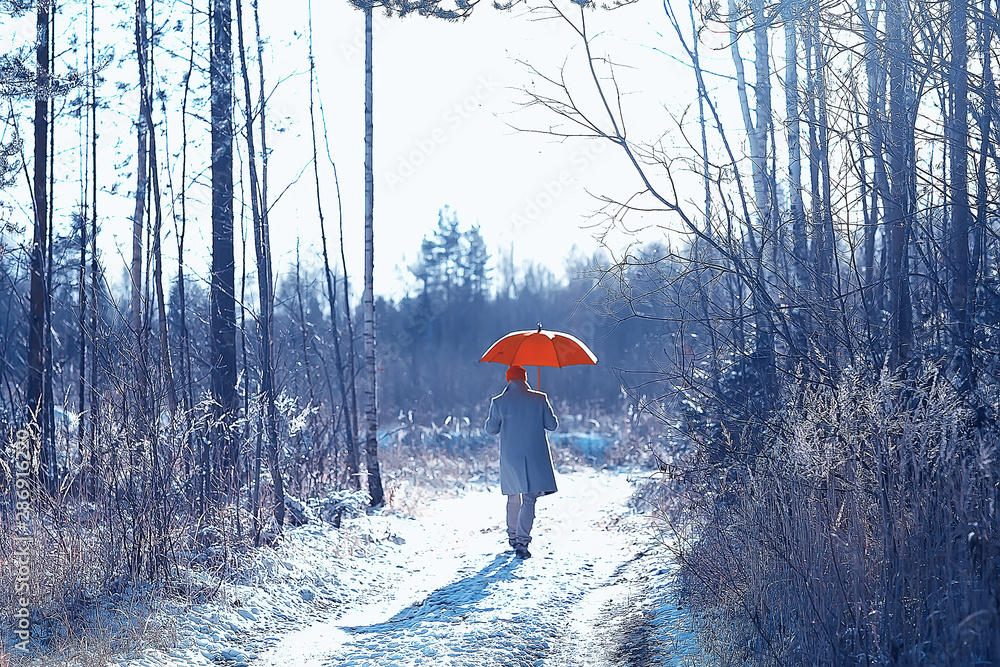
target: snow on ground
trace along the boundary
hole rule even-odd
[[[282,547],[257,560],[223,596],[229,604],[215,602],[172,609],[179,647],[118,662],[129,667],[220,665],[274,667],[295,667],[448,665],[457,667],[661,665],[685,665],[699,653],[687,618],[676,602],[671,574],[674,567],[647,520],[627,507],[634,488],[628,473],[588,470],[559,475],[560,493],[539,500],[530,559],[521,561],[508,549],[502,524],[505,498],[498,491],[470,490],[456,497],[431,500],[408,517],[391,511],[347,520],[340,531],[326,524],[312,524],[288,530]]]

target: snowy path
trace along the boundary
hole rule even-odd
[[[506,536],[501,526],[504,498],[499,492],[471,492],[459,498],[433,501],[419,518],[392,528],[405,542],[391,555],[395,570],[363,598],[343,605],[331,618],[284,635],[252,664],[273,667],[292,665],[300,667],[445,665],[482,667],[647,664],[624,658],[618,645],[627,631],[624,620],[635,617],[644,600],[642,582],[670,566],[659,556],[648,556],[650,533],[644,519],[627,508],[633,487],[626,474],[590,471],[559,476],[560,493],[539,500],[531,558],[522,562],[506,549]],[[686,632],[661,627],[657,642],[662,648],[664,632],[678,642],[678,657],[683,657]]]

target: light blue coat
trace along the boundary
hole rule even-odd
[[[525,381],[514,380],[509,382],[504,391],[492,399],[488,418],[485,425],[486,433],[493,435],[500,434],[500,476],[501,492],[506,495],[529,493],[549,494],[558,491],[545,430],[556,430],[558,422],[545,393],[531,390]]]

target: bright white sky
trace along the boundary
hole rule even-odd
[[[642,185],[617,150],[594,140],[560,140],[512,128],[546,128],[555,117],[519,108],[524,89],[540,83],[521,60],[554,77],[565,62],[582,104],[597,113],[591,88],[581,79],[580,47],[569,27],[557,20],[539,20],[522,9],[502,13],[483,0],[469,20],[454,24],[421,17],[375,18],[375,197],[376,293],[399,298],[414,281],[407,268],[417,257],[421,240],[435,228],[439,208],[449,205],[465,226],[478,223],[494,257],[513,250],[515,264],[537,261],[561,276],[569,254],[590,256],[598,247],[592,214],[599,204],[589,193],[628,197]],[[307,1],[261,2],[267,86],[274,89],[269,101],[270,194],[272,203],[272,241],[278,264],[295,261],[297,239],[306,264],[320,253],[308,118]],[[330,152],[340,176],[348,267],[356,295],[363,275],[364,127],[363,117],[364,17],[344,0],[314,0],[315,53]],[[659,0],[643,0],[612,12],[587,12],[598,50],[609,52],[617,63],[630,137],[654,140],[675,129],[673,117],[693,100],[691,71],[663,52],[678,51]],[[106,71],[101,97],[115,99],[111,109],[100,113],[102,248],[112,280],[123,274],[115,263],[130,255],[134,176],[135,73],[129,4],[100,12],[99,49],[113,46],[117,65]],[[177,21],[187,22],[187,8],[158,1],[161,22],[168,26],[154,56],[166,95],[171,181],[179,183],[181,77],[188,28],[170,30]],[[188,189],[190,226],[186,252],[192,273],[204,276],[211,236],[208,188],[207,125],[194,120],[189,131],[189,171],[202,185]],[[80,152],[70,129],[76,121],[64,116],[57,138],[60,157],[56,198],[57,228],[64,232],[79,196]],[[320,161],[328,239],[336,243],[337,203],[332,173],[321,136]],[[63,5],[60,39],[69,42],[68,32],[85,30],[83,3],[67,0]],[[30,229],[30,199],[22,178],[5,199],[14,203],[11,219]],[[33,37],[33,16],[19,26],[8,23],[17,44]],[[190,101],[190,110],[206,118],[209,112],[205,86]],[[24,104],[19,121],[22,136],[30,136],[31,105]],[[82,48],[64,50],[63,60],[84,68]],[[167,211],[165,251],[174,252],[172,211]],[[620,234],[607,238],[613,248],[623,247],[630,239]],[[727,60],[727,50],[710,55]],[[655,218],[649,224],[670,224]]]
[[[595,192],[634,190],[638,183],[618,154],[606,144],[582,140],[559,142],[545,135],[515,131],[512,126],[543,128],[554,119],[518,109],[525,89],[535,78],[520,60],[554,76],[573,48],[575,36],[559,21],[534,21],[522,10],[501,14],[484,1],[467,22],[449,23],[418,17],[401,20],[376,16],[375,59],[375,184],[376,290],[382,294],[395,294],[411,277],[405,267],[416,259],[421,239],[435,227],[439,207],[451,205],[465,225],[479,223],[493,255],[513,249],[515,263],[536,260],[561,276],[566,258],[574,247],[588,256],[598,247],[591,230],[582,229],[597,204],[583,189]],[[363,15],[341,3],[323,3],[323,13],[314,6],[316,32],[325,13],[334,32],[319,39],[318,65],[332,151],[341,179],[348,248],[354,248],[352,274],[361,276],[363,209]],[[595,28],[614,18],[615,32],[602,38],[622,62],[641,62],[645,114],[660,112],[659,104],[671,97],[671,81],[682,73],[673,61],[652,49],[663,41],[656,33],[667,28],[661,5],[649,0],[609,15],[592,12]],[[290,102],[301,105],[303,95],[293,95]],[[306,133],[308,129],[300,125],[293,131]],[[301,230],[303,240],[311,235],[307,229]],[[302,108],[290,113],[302,118]]]

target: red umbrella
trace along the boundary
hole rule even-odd
[[[540,323],[535,331],[528,330],[509,333],[498,340],[485,352],[479,361],[502,363],[508,365],[537,366],[540,379],[540,366],[562,367],[570,365],[596,365],[597,359],[593,353],[582,341],[567,333],[543,330]]]

